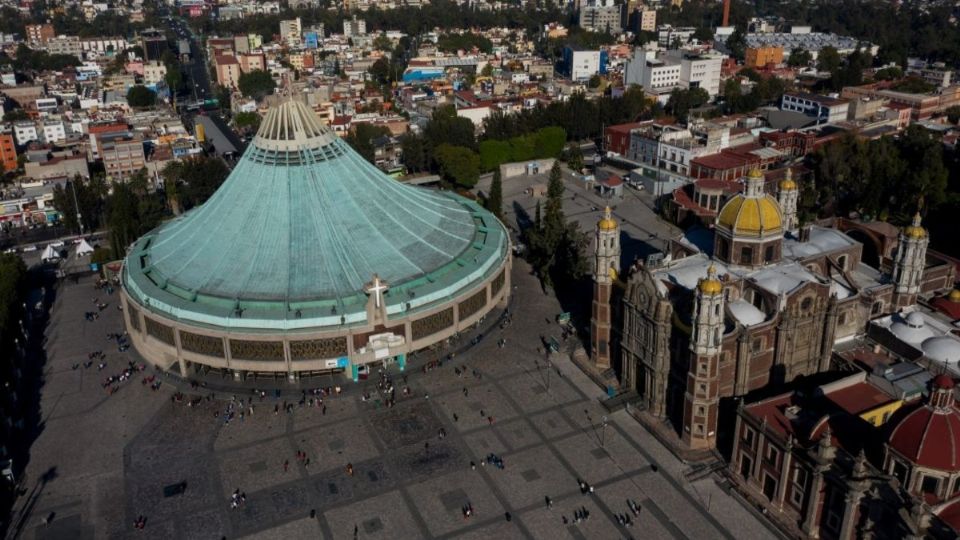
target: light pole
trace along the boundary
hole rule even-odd
[[[82,220],[82,216],[80,210],[76,193],[75,186],[76,178],[70,182],[72,193],[77,214],[76,215],[81,237],[84,233],[84,230]]]
[[[605,445],[605,429],[608,423],[608,418],[604,415],[602,417],[601,444],[602,449]]]

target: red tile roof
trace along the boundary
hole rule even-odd
[[[960,413],[953,406],[942,410],[925,403],[905,416],[891,432],[888,445],[915,464],[924,467],[946,471],[960,471]]]
[[[719,170],[724,170],[733,169],[749,165],[752,161],[742,156],[723,152],[719,153],[698,157],[691,161],[691,165],[697,165],[704,168]]]
[[[891,396],[869,383],[865,382],[861,382],[830,392],[827,396],[828,399],[850,414],[854,415],[858,415],[884,404],[892,401]]]
[[[950,301],[945,295],[934,299],[930,302],[931,306],[945,314],[952,320],[960,320],[960,303]]]

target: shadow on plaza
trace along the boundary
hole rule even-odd
[[[30,447],[45,428],[40,407],[41,390],[45,383],[43,372],[47,362],[45,347],[45,333],[49,322],[50,310],[56,298],[58,284],[52,268],[45,266],[31,269],[27,274],[28,286],[24,316],[27,339],[22,351],[14,351],[14,362],[18,371],[15,407],[12,411],[13,426],[8,433],[9,439],[5,442],[12,464],[12,468],[16,484],[10,489],[4,490],[0,508],[0,535],[5,535],[7,528],[14,524],[14,537],[18,536],[20,530],[29,518],[33,506],[47,484],[57,477],[56,468],[52,467],[36,480],[31,491],[24,487],[30,482],[23,475],[30,460]],[[17,516],[10,515],[17,496],[29,496]]]

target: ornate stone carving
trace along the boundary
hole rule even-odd
[[[505,282],[505,269],[500,271],[500,273],[491,283],[491,297],[495,296],[499,293],[503,286]]]
[[[290,341],[290,352],[292,360],[303,360],[326,359],[338,358],[346,356],[348,352],[347,347],[347,342],[345,337],[328,338],[296,341]]]
[[[175,346],[174,332],[172,327],[162,324],[146,316],[145,321],[146,330],[147,334],[158,340],[171,346]]]
[[[270,361],[285,361],[283,341],[265,341],[239,340],[229,339],[231,355],[232,359],[245,360]]]
[[[469,317],[481,309],[486,305],[486,288],[476,293],[466,300],[460,302],[458,306],[459,320],[462,321]]]
[[[213,357],[224,358],[224,352],[223,339],[218,337],[207,336],[184,331],[179,331],[181,348],[186,351]]]
[[[411,324],[412,339],[415,341],[423,338],[448,328],[453,325],[453,308],[451,307],[434,314],[414,321]]]
[[[139,333],[141,331],[141,327],[139,317],[139,311],[133,306],[132,302],[128,302],[127,307],[128,314],[131,328]]]

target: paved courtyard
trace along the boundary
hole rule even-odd
[[[47,332],[48,363],[42,398],[43,430],[32,449],[25,480],[27,491],[14,510],[13,529],[26,539],[107,538],[495,538],[594,539],[639,538],[770,538],[774,534],[708,477],[691,483],[683,479],[686,468],[623,411],[612,414],[603,426],[602,392],[568,360],[556,356],[550,367],[538,351],[539,336],[558,332],[549,319],[559,311],[555,298],[543,294],[521,260],[514,268],[513,324],[488,333],[477,346],[425,374],[414,359],[406,375],[390,371],[398,388],[411,387],[391,409],[361,398],[362,391],[375,392],[375,380],[343,383],[344,393],[325,399],[326,408],[295,405],[291,413],[282,412],[282,400],[252,398],[253,414],[224,423],[230,395],[192,405],[171,400],[174,390],[168,383],[152,391],[139,374],[108,396],[100,381],[120,371],[133,356],[118,351],[105,335],[121,330],[115,298],[96,293],[89,281],[61,286]],[[86,322],[82,316],[95,296],[112,303],[98,321]],[[108,355],[106,369],[72,367],[100,348]],[[617,523],[614,513],[629,514],[628,498],[643,508],[629,529]],[[237,488],[246,494],[246,503],[232,510],[230,497]],[[503,458],[503,470],[483,462],[491,452]],[[573,510],[586,508],[590,519],[574,524]],[[186,482],[183,494],[167,494],[163,488]],[[594,493],[581,495],[578,478],[594,486]],[[148,519],[144,530],[136,531],[132,525],[141,514]],[[462,507],[472,505],[475,515],[464,519]],[[553,508],[546,508],[544,496],[552,498]],[[298,450],[310,460],[297,459]]]

